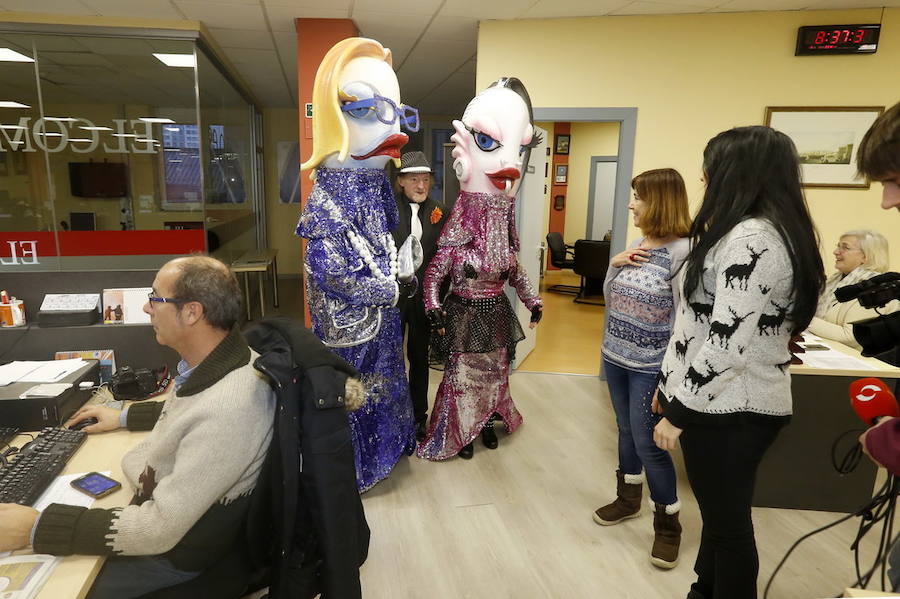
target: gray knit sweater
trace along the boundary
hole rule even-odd
[[[719,419],[725,415],[746,413],[787,418],[792,412],[789,368],[790,354],[788,347],[792,324],[785,316],[792,306],[792,267],[786,247],[776,229],[767,220],[747,219],[739,224],[708,252],[699,287],[690,298],[685,298],[677,315],[672,336],[662,365],[660,387],[667,400],[665,415],[672,423],[681,428],[701,420]],[[683,285],[685,267],[680,274],[679,284]]]
[[[236,329],[192,372],[188,380],[164,402],[136,403],[129,411],[129,428],[140,428],[142,415],[158,412],[158,418],[147,438],[123,457],[122,470],[135,495],[130,506],[106,510],[52,504],[42,515],[35,534],[34,550],[41,553],[72,554],[166,555],[178,568],[191,571],[204,569],[238,538],[250,495],[254,487],[271,439],[275,398],[264,376],[253,368],[254,354]]]

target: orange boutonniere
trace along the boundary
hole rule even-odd
[[[432,211],[430,215],[430,220],[431,224],[435,224],[439,222],[443,217],[443,213],[439,207],[435,207]]]

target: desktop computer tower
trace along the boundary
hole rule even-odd
[[[19,396],[40,383],[33,382],[20,382],[0,387],[0,422],[3,426],[19,428],[23,431],[38,431],[45,427],[60,426],[91,397],[92,388],[100,383],[99,360],[86,360],[86,364],[59,382],[71,383],[72,387],[68,388],[56,397],[32,397],[22,400]],[[90,387],[81,388],[79,384],[86,381],[93,383]]]

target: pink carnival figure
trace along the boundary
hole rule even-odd
[[[516,78],[502,78],[476,96],[468,105],[461,120],[454,121],[454,166],[461,190],[450,217],[438,241],[438,250],[424,274],[424,303],[433,330],[432,359],[444,365],[444,375],[435,400],[425,440],[417,448],[418,457],[440,461],[457,455],[468,460],[473,454],[473,440],[481,432],[484,444],[493,450],[499,444],[492,426],[495,418],[501,419],[510,434],[523,422],[509,392],[509,369],[516,345],[525,335],[503,290],[507,282],[516,289],[519,298],[532,313],[531,328],[540,320],[542,303],[517,259],[519,241],[515,225],[515,196],[532,148],[540,141],[534,132],[531,102],[524,85]],[[447,276],[453,288],[442,304],[439,291]]]

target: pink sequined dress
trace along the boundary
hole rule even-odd
[[[523,420],[509,393],[509,369],[516,345],[525,336],[504,292],[504,285],[508,282],[529,310],[542,304],[517,258],[519,244],[514,218],[514,200],[504,194],[473,193],[462,191],[438,242],[438,250],[425,272],[423,285],[426,310],[441,308],[446,312],[446,335],[432,337],[432,358],[444,363],[444,375],[435,398],[425,440],[417,447],[417,456],[431,460],[443,460],[456,456],[463,447],[474,440],[494,413],[500,416],[509,434],[517,429]],[[442,306],[439,295],[442,283],[449,275],[453,290]]]

